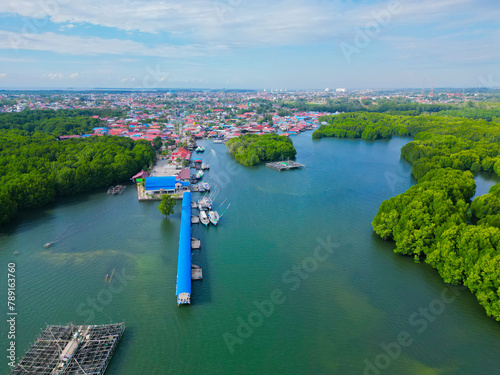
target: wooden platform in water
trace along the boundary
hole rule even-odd
[[[192,238],[191,241],[191,248],[194,249],[200,249],[201,247],[201,243],[200,239]]]
[[[273,169],[280,171],[286,170],[297,169],[305,167],[305,165],[292,161],[278,161],[280,162],[276,162],[266,163],[266,166]]]
[[[193,280],[202,280],[203,276],[202,273],[202,269],[200,266],[192,265],[191,273],[192,279]]]

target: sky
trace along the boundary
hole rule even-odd
[[[182,88],[273,89],[333,89],[451,87],[500,87],[500,7],[497,0],[183,0],[0,0],[0,88],[123,88],[146,89]]]

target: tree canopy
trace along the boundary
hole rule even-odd
[[[175,202],[174,198],[169,195],[164,195],[161,197],[161,201],[158,207],[160,213],[166,216],[168,216],[174,213]]]
[[[267,161],[277,161],[283,159],[291,159],[295,158],[296,152],[292,142],[289,138],[275,134],[256,135],[252,134],[247,134],[230,140],[225,144],[229,149],[229,153],[235,157],[236,161],[246,166],[250,166]]]
[[[401,135],[415,137],[413,141],[405,145],[401,151],[401,156],[412,164],[412,173],[419,182],[402,194],[382,202],[372,224],[375,232],[384,239],[395,241],[395,253],[414,257],[416,261],[424,261],[436,269],[447,284],[467,286],[485,309],[488,315],[500,321],[500,184],[493,186],[488,194],[478,197],[471,203],[476,187],[472,172],[483,171],[494,171],[500,176],[500,125],[492,120],[438,116],[400,116],[372,113],[353,113],[326,118],[330,125],[322,126],[312,135],[317,139],[324,137],[345,137],[372,140]]]
[[[80,109],[75,110],[39,110],[33,111],[29,110],[13,113],[0,113],[0,129],[15,129],[24,130],[28,132],[39,132],[52,134],[56,135],[83,134],[90,132],[95,127],[103,126],[102,121],[91,116],[97,115],[106,117],[122,115],[123,113],[115,110],[95,109]]]
[[[77,194],[97,188],[104,187],[126,180],[142,169],[146,169],[154,161],[155,151],[147,141],[134,141],[127,138],[106,136],[60,141],[54,136],[37,132],[31,133],[19,130],[0,130],[0,223],[4,223],[16,216],[18,210],[40,207],[52,201],[58,196]]]

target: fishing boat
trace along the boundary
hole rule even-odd
[[[203,177],[204,173],[201,169],[196,175],[196,176],[197,179],[201,179]]]
[[[218,144],[224,143],[223,142],[223,140],[219,139],[217,139],[212,142]]]
[[[220,218],[218,212],[216,211],[209,211],[209,218],[211,223],[216,226]]]
[[[120,185],[116,185],[118,186],[111,187],[108,189],[107,194],[110,195],[114,195],[119,194],[121,195],[126,188],[126,186]]]
[[[47,248],[48,248],[54,244],[56,242],[49,242],[45,244],[44,247]]]
[[[204,190],[205,191],[210,191],[211,187],[208,183],[204,182],[206,183],[202,183],[201,186]]]
[[[200,211],[209,210],[211,209],[212,205],[212,200],[207,197],[201,198],[203,199],[198,200],[198,207]]]
[[[201,223],[207,227],[210,222],[210,221],[205,211],[201,210],[199,215]]]
[[[198,146],[195,151],[198,153],[201,153],[205,151],[204,147]]]

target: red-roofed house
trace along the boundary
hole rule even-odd
[[[187,150],[184,148],[182,147],[178,149],[174,152],[172,154],[172,159],[173,161],[177,159],[178,158],[182,159],[189,160],[191,156],[191,153]]]

